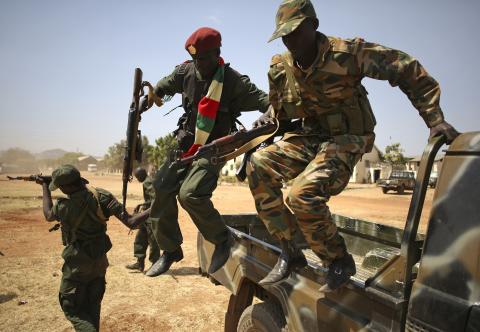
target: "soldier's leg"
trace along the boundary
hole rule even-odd
[[[201,159],[193,163],[180,189],[178,198],[183,208],[187,211],[199,230],[206,240],[215,244],[215,248],[211,258],[211,262],[208,271],[210,275],[222,267],[229,258],[231,246],[233,241],[229,232],[219,212],[215,209],[211,200],[212,193],[215,189],[217,185],[220,170],[223,165],[211,165],[205,159]]]
[[[105,277],[101,277],[93,280],[88,283],[87,290],[87,299],[86,303],[87,305],[87,309],[97,330],[99,330],[100,322],[101,304],[105,291]]]
[[[145,224],[142,224],[137,231],[134,242],[134,257],[141,259],[145,259],[148,245],[148,234],[147,229]]]
[[[151,213],[148,222],[152,226],[152,231],[159,247],[163,250],[171,252],[179,248],[183,240],[183,238],[178,223],[178,210],[176,198],[180,185],[181,181],[185,175],[186,171],[185,169],[170,168],[169,162],[166,162],[157,173],[154,180],[155,198],[151,208]]]
[[[149,259],[152,263],[158,260],[160,256],[160,248],[159,248],[154,236],[153,232],[152,232],[150,224],[145,224],[145,226],[147,231],[149,250]]]
[[[217,186],[219,173],[222,165],[211,165],[204,159],[200,159],[192,164],[179,191],[178,199],[183,208],[187,211],[195,224],[206,240],[215,244],[223,243],[228,238],[228,230],[219,212],[215,209],[211,200],[212,194]]]
[[[315,154],[312,150],[307,148],[308,142],[305,138],[293,137],[287,140],[282,140],[254,153],[251,157],[250,161],[247,166],[247,173],[249,186],[254,199],[257,211],[260,218],[265,224],[269,232],[280,239],[290,240],[292,236],[292,231],[295,218],[288,208],[284,203],[282,190],[283,182],[294,178],[303,171]]]
[[[295,218],[284,203],[282,191],[283,181],[291,179],[298,175],[315,155],[315,150],[307,138],[294,137],[284,141],[283,140],[253,154],[247,169],[250,188],[255,200],[256,207],[260,217],[265,224],[270,233],[279,238],[282,251],[276,264],[266,277],[259,282],[263,285],[273,284],[287,277],[294,268],[305,265],[306,261],[304,256],[291,240],[293,231],[296,227]]]
[[[287,203],[294,212],[298,223],[310,247],[322,260],[326,266],[331,266],[332,262],[342,263],[336,270],[337,276],[332,273],[326,278],[329,283],[329,277],[335,279],[330,282],[331,288],[337,288],[347,281],[355,272],[355,266],[352,258],[347,252],[344,240],[339,234],[327,205],[330,196],[340,193],[347,185],[351,175],[351,170],[358,160],[360,155],[337,153],[335,144],[331,150],[332,144],[326,143],[319,146],[319,152],[306,168],[295,180],[287,198]]]
[[[91,315],[87,308],[87,287],[86,283],[83,283],[62,277],[62,279],[59,294],[59,301],[62,309],[66,317],[72,324],[75,330],[75,331],[88,332],[93,332],[98,331],[96,319]]]

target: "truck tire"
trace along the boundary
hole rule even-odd
[[[402,185],[400,185],[397,190],[398,195],[399,194],[403,194],[404,192],[404,186]]]
[[[238,322],[237,332],[283,332],[288,331],[286,324],[286,320],[281,309],[277,304],[270,302],[263,302],[248,306],[243,312]]]
[[[382,190],[383,194],[387,194],[389,190],[387,188],[383,187],[382,186]]]

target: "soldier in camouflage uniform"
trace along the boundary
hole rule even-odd
[[[213,80],[223,62],[220,56],[221,37],[219,32],[210,28],[200,28],[187,39],[185,48],[193,59],[176,67],[172,73],[159,81],[154,90],[157,99],[167,95],[182,94],[182,105],[185,111],[179,122],[180,127],[175,133],[181,150],[187,154],[193,146],[198,128],[199,110],[202,104],[212,104],[219,105],[213,127],[205,144],[229,134],[235,127],[235,121],[241,112],[258,110],[263,113],[268,109],[268,95],[256,87],[247,76],[239,73],[225,63],[224,68],[221,96],[216,95],[219,100],[205,102]],[[184,258],[181,246],[183,239],[178,222],[177,196],[181,205],[188,213],[206,240],[216,245],[209,268],[209,274],[217,271],[228,259],[232,242],[228,229],[220,215],[211,202],[212,193],[216,188],[220,170],[224,164],[213,165],[206,159],[202,158],[184,167],[178,168],[172,167],[168,161],[160,168],[154,179],[156,195],[152,206],[151,217],[148,221],[151,225],[158,244],[163,251],[162,256],[147,272],[147,276],[157,276],[166,272],[173,263]]]
[[[126,266],[127,269],[143,271],[145,264],[146,253],[148,246],[150,247],[149,252],[149,259],[153,264],[160,256],[160,252],[154,236],[148,223],[140,225],[135,237],[134,244],[134,255],[137,259],[137,261]],[[142,184],[143,190],[144,203],[140,204],[135,207],[134,214],[147,210],[151,205],[155,196],[155,191],[153,187],[153,179],[147,175],[147,171],[143,167],[139,167],[134,170],[134,177]]]
[[[415,59],[403,52],[365,41],[359,38],[347,39],[326,36],[316,31],[319,23],[313,6],[309,0],[286,0],[280,5],[276,18],[276,29],[270,40],[281,37],[288,51],[273,57],[268,75],[270,88],[269,97],[273,110],[262,115],[254,125],[259,125],[267,121],[273,114],[280,119],[302,118],[302,126],[295,131],[288,133],[278,142],[252,155],[247,171],[250,188],[255,200],[257,211],[271,233],[280,239],[283,252],[274,268],[260,283],[266,285],[279,281],[288,276],[293,268],[306,263],[301,251],[295,248],[291,240],[293,230],[298,226],[312,250],[320,257],[329,269],[322,291],[328,291],[342,287],[356,271],[355,264],[336,228],[327,205],[330,196],[339,194],[347,185],[353,169],[364,153],[371,151],[375,139],[374,128],[376,122],[361,80],[365,77],[388,81],[393,86],[399,86],[416,108],[430,130],[431,135],[445,134],[451,141],[458,133],[445,120],[439,104],[440,89],[438,84]],[[294,180],[285,205],[281,191],[282,181]]]
[[[110,216],[114,215],[130,228],[143,221],[148,217],[148,211],[139,214],[133,218],[123,212],[123,207],[110,192],[99,188],[95,188],[85,185],[89,182],[80,176],[79,172],[73,165],[64,165],[53,171],[51,183],[47,183],[44,179],[40,178],[36,181],[43,186],[43,212],[47,221],[60,221],[62,233],[62,241],[65,247],[62,253],[64,264],[62,268],[62,278],[59,293],[59,299],[61,307],[66,317],[73,325],[76,331],[88,332],[99,330],[101,303],[105,289],[105,276],[108,263],[106,254],[112,246],[106,231],[106,222]],[[60,198],[54,205],[50,193],[59,188],[68,198]]]

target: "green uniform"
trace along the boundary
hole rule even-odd
[[[160,251],[157,244],[152,232],[148,224],[141,224],[136,234],[134,244],[134,257],[145,259],[146,255],[147,247],[150,246],[149,255],[149,261],[154,262],[160,257]],[[150,207],[154,199],[155,195],[155,191],[153,187],[153,181],[151,177],[147,177],[142,184],[143,188],[144,203],[139,206],[138,212],[142,212]]]
[[[201,159],[186,167],[178,169],[169,168],[169,162],[165,163],[157,173],[154,180],[156,194],[148,223],[150,223],[159,247],[167,251],[174,251],[182,244],[182,237],[178,223],[178,209],[176,201],[177,194],[180,203],[190,216],[200,231],[207,240],[215,244],[224,242],[227,238],[227,228],[219,213],[214,207],[211,201],[212,192],[216,188],[220,170],[223,165],[211,165],[206,160]],[[214,127],[207,142],[229,134],[235,125],[235,120],[241,112],[258,110],[264,113],[268,106],[268,96],[251,82],[247,76],[238,73],[226,64],[225,69],[222,93]],[[180,147],[184,152],[190,147],[194,140],[194,136],[198,104],[201,98],[205,96],[212,81],[202,80],[195,68],[193,62],[187,62],[175,68],[172,74],[159,81],[154,89],[159,96],[182,93],[182,102],[185,113],[179,121],[180,128],[176,132]]]
[[[106,221],[110,216],[122,213],[122,205],[117,202],[111,193],[97,187],[98,201],[93,191],[96,189],[82,190],[74,193],[67,198],[60,198],[53,206],[52,211],[55,219],[61,223],[63,244],[65,245],[62,255],[64,262],[62,269],[62,277],[59,294],[59,301],[67,319],[71,321],[76,331],[99,331],[99,326],[101,303],[105,289],[105,275],[108,263],[106,254],[111,247],[111,243],[106,231]],[[112,200],[117,203],[107,206]]]
[[[365,77],[386,80],[393,86],[398,86],[405,93],[430,128],[444,121],[439,104],[440,90],[438,83],[429,75],[416,59],[400,51],[357,39],[347,40],[326,36],[317,32],[317,57],[309,69],[300,69],[289,52],[273,57],[268,75],[270,88],[269,99],[279,118],[284,119],[302,118],[302,129],[286,134],[283,139],[268,147],[253,154],[247,171],[250,186],[259,215],[271,233],[281,238],[291,239],[293,230],[298,225],[312,249],[327,264],[337,257],[341,257],[345,251],[345,245],[332,220],[327,203],[331,195],[339,194],[347,185],[354,167],[363,154],[370,151],[373,145],[375,120],[367,98],[367,93],[360,81]],[[294,179],[285,204],[281,190],[282,182]]]

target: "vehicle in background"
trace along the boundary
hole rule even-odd
[[[435,188],[437,183],[438,177],[438,173],[436,172],[432,172],[429,179],[429,187],[431,188]]]
[[[389,190],[395,191],[399,194],[403,194],[405,190],[413,190],[415,186],[415,173],[411,171],[397,170],[392,170],[389,177],[386,179],[381,179],[377,182],[377,186],[381,187],[384,194],[388,193]]]
[[[92,172],[96,172],[97,170],[97,164],[88,164],[87,167],[87,171]]]

